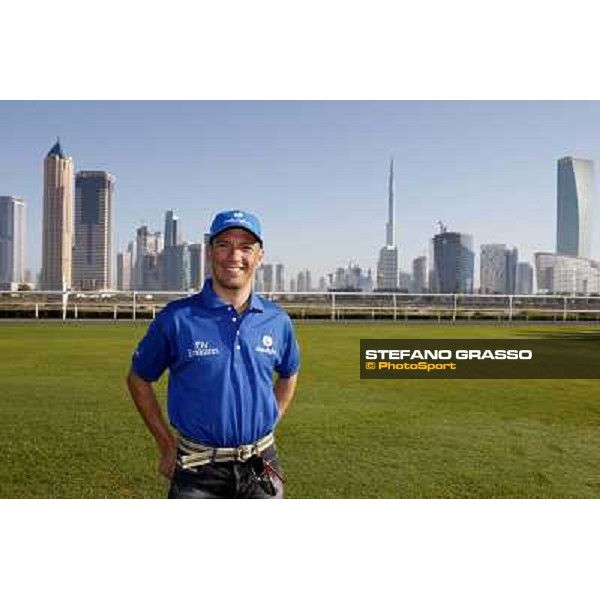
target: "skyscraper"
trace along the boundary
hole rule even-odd
[[[170,210],[165,212],[164,246],[167,247],[180,245],[182,242],[182,237],[179,218]]]
[[[0,196],[0,289],[17,290],[19,285],[25,281],[24,263],[25,241],[25,204],[23,198],[11,196]]]
[[[529,295],[533,293],[533,270],[530,264],[525,262],[520,262],[517,264],[516,279],[516,287],[515,294]]]
[[[517,272],[518,256],[518,249],[515,247],[511,249],[507,249],[506,257],[507,271],[507,284],[506,293],[512,295],[516,293]]]
[[[471,235],[454,232],[448,232],[444,229],[440,233],[435,235],[433,239],[433,249],[434,259],[433,270],[432,291],[440,293],[473,293],[474,254],[472,248],[472,239]]]
[[[593,161],[569,157],[565,157],[558,160],[557,167],[557,231],[556,252],[560,254],[590,258],[591,254],[594,204],[594,170]]]
[[[264,290],[264,264],[262,264],[255,270],[254,279],[254,292],[258,293],[262,293]]]
[[[207,278],[212,278],[212,271],[211,262],[209,254],[210,242],[210,234],[205,233],[203,237],[204,256],[204,260],[203,264],[204,266],[201,288]]]
[[[205,277],[205,249],[204,244],[199,243],[189,245],[190,265],[190,287],[196,290],[202,289]]]
[[[162,282],[163,289],[169,291],[188,291],[190,288],[190,254],[188,245],[184,243],[176,245],[166,246],[163,251],[161,260]]]
[[[280,263],[275,265],[275,292],[283,292],[285,287],[284,282],[284,265]]]
[[[305,269],[305,276],[304,283],[305,287],[304,291],[307,292],[311,292],[312,290],[312,277],[311,272],[307,269]]]
[[[41,287],[45,290],[62,290],[70,287],[72,280],[73,211],[73,160],[64,153],[58,140],[48,153],[44,161],[43,222]]]
[[[136,250],[136,241],[132,241],[128,243],[126,253],[127,258],[127,262],[130,267],[130,271],[128,277],[124,276],[123,283],[127,285],[127,290],[131,290],[135,289],[135,283],[134,276],[135,272]]]
[[[412,291],[413,287],[413,283],[411,273],[399,271],[398,278],[398,289],[402,292],[408,292]]]
[[[518,256],[518,252],[516,248],[508,249],[505,244],[485,244],[481,246],[480,263],[480,290],[482,294],[514,294],[516,283],[516,268]]]
[[[412,261],[412,269],[413,291],[417,293],[423,293],[427,291],[427,260],[426,256],[419,256]]]
[[[105,290],[113,287],[112,215],[113,209],[114,176],[104,171],[81,171],[76,174],[75,183],[75,215],[73,261],[73,288],[81,290]]]
[[[336,268],[335,272],[328,275],[330,280],[329,287],[335,291],[360,291],[371,292],[373,289],[373,283],[370,269],[365,273],[357,263],[350,261],[346,268],[341,267]],[[325,291],[327,288],[327,283],[322,277],[319,282],[320,287],[322,278],[323,289],[319,288],[319,291]]]
[[[386,226],[386,245],[380,249],[377,267],[377,288],[380,290],[396,290],[398,287],[398,249],[395,243],[395,218],[394,195],[394,164],[393,157],[390,161],[390,167],[388,185],[388,220]]]
[[[117,253],[117,290],[129,291],[131,288],[132,262],[131,263],[132,255],[130,252]]]
[[[161,283],[159,265],[159,257],[163,250],[163,242],[162,231],[150,232],[146,225],[142,225],[136,231],[136,256],[134,274],[134,288],[140,290],[157,290],[161,288]]]
[[[274,284],[274,270],[272,264],[262,264],[262,287],[261,291],[264,293],[271,293],[275,291]]]
[[[312,292],[312,277],[310,272],[307,268],[298,272],[296,280],[296,292]]]

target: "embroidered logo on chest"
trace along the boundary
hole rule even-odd
[[[196,357],[200,357],[216,355],[220,353],[218,348],[211,346],[211,343],[208,341],[195,341],[193,347],[187,350],[188,358]]]
[[[256,351],[265,354],[274,355],[277,353],[275,348],[273,347],[274,341],[270,335],[266,334],[262,338],[262,345],[257,345],[255,348]]]

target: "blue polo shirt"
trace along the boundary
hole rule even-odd
[[[149,382],[157,381],[165,370],[169,368],[168,399],[168,414],[171,425],[185,436],[204,444],[220,447],[233,447],[254,442],[273,430],[278,416],[278,409],[273,388],[273,372],[289,378],[299,370],[299,351],[290,317],[275,304],[252,293],[248,308],[242,315],[238,315],[233,306],[224,303],[213,291],[212,282],[209,278],[200,293],[169,303],[155,318],[133,356],[132,369],[136,375]]]

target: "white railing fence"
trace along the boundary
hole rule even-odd
[[[282,306],[293,318],[337,320],[370,319],[404,320],[413,319],[445,320],[470,319],[494,319],[511,321],[516,319],[566,321],[571,320],[600,320],[600,296],[516,295],[442,294],[336,292],[280,292],[261,294]],[[62,320],[85,319],[137,320],[154,318],[158,311],[172,300],[191,295],[195,292],[137,291],[111,291],[99,293],[80,292],[2,291],[0,295],[0,318],[58,319]]]

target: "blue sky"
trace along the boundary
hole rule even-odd
[[[0,195],[20,195],[27,201],[27,264],[36,272],[41,263],[42,165],[44,156],[59,135],[64,149],[73,158],[75,169],[105,169],[116,175],[115,215],[117,248],[124,248],[141,222],[162,230],[165,210],[172,209],[180,216],[186,241],[199,241],[215,212],[227,208],[242,208],[259,214],[265,230],[267,262],[284,262],[288,279],[300,268],[310,268],[315,279],[354,259],[364,268],[374,267],[379,247],[384,243],[387,212],[387,177],[389,156],[395,156],[396,235],[404,271],[415,256],[426,252],[437,220],[445,222],[450,230],[472,233],[477,254],[482,243],[505,243],[518,246],[521,259],[531,261],[534,251],[554,251],[555,235],[556,160],[566,154],[595,160],[600,158],[600,102],[552,101],[226,101],[1,101],[0,106]],[[596,211],[593,256],[599,258],[598,215]]]

